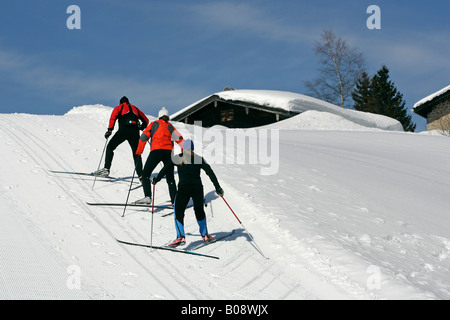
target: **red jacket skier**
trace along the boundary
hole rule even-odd
[[[150,177],[157,164],[162,161],[164,165],[171,160],[172,153],[174,145],[173,140],[182,147],[183,143],[183,137],[174,127],[169,121],[169,114],[166,108],[163,107],[158,114],[159,119],[151,123],[144,131],[141,136],[137,150],[136,155],[140,156],[143,152],[147,141],[151,140],[151,145],[150,154],[146,161],[144,168],[140,177],[143,187],[145,197],[142,199],[135,202],[136,203],[146,204],[151,203],[151,195]],[[174,177],[173,169],[167,171],[166,176],[171,200],[173,205],[177,190]]]
[[[109,175],[115,149],[126,140],[131,147],[137,175],[142,175],[142,156],[135,154],[139,144],[139,132],[148,125],[149,121],[145,114],[135,106],[129,103],[128,98],[124,96],[120,100],[120,106],[115,107],[111,115],[107,132],[105,134],[106,140],[110,137],[115,126],[115,122],[118,121],[119,125],[119,129],[111,139],[106,148],[105,163],[104,168],[93,173],[102,176],[107,176]]]

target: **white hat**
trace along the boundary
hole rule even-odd
[[[159,111],[158,116],[158,118],[160,118],[164,116],[169,116],[169,114],[168,110],[164,107]]]

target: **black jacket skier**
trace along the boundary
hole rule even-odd
[[[202,238],[205,243],[215,239],[208,234],[207,228],[206,217],[204,210],[204,193],[203,186],[200,175],[202,169],[208,175],[214,185],[216,191],[219,196],[223,196],[224,193],[219,183],[215,174],[208,163],[200,156],[193,153],[194,147],[192,140],[185,140],[183,144],[183,153],[172,157],[171,162],[170,160],[153,180],[153,185],[160,181],[167,171],[176,166],[179,176],[178,191],[175,198],[174,210],[175,212],[175,226],[178,238],[168,245],[173,247],[186,244],[184,226],[184,220],[185,210],[191,197],[194,205],[194,210]]]

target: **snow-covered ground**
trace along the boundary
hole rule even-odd
[[[361,299],[450,299],[450,140],[443,136],[386,131],[373,126],[362,125],[340,115],[327,112],[308,111],[294,118],[256,130],[226,130],[220,127],[206,129],[174,123],[184,136],[195,139],[198,151],[208,159],[225,192],[225,198],[268,259],[263,257],[221,198],[217,197],[207,175],[203,176],[207,205],[206,210],[210,234],[219,235],[235,230],[235,234],[225,240],[203,248],[197,251],[218,256],[219,260],[122,245],[115,239],[149,243],[152,213],[146,209],[128,208],[123,218],[121,208],[87,206],[86,202],[125,201],[131,180],[110,182],[98,179],[92,191],[93,179],[88,177],[53,174],[48,170],[96,171],[105,142],[104,135],[112,108],[96,105],[75,108],[63,116],[16,114],[0,114],[0,145],[2,164],[0,171],[0,299],[177,299],[222,300]],[[175,238],[173,215],[162,217],[168,210],[155,211],[153,222],[153,244],[163,244]],[[133,168],[129,146],[125,143],[116,150],[111,175],[132,178]],[[200,239],[192,208],[186,214],[187,250],[199,243]],[[155,202],[159,204],[168,201],[168,187],[163,180],[156,187]],[[142,198],[142,188],[131,192],[130,201]],[[247,150],[257,154],[253,159]],[[237,143],[230,143],[231,136]]]

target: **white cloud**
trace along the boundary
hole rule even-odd
[[[310,42],[314,40],[314,32],[310,32],[310,30],[306,30],[298,25],[290,25],[281,17],[275,17],[259,6],[254,6],[244,3],[239,3],[217,2],[212,3],[208,2],[201,5],[196,5],[191,8],[196,14],[200,15],[201,21],[206,22],[212,27],[216,28],[231,29],[240,33],[251,33],[265,38],[292,43]]]
[[[447,58],[450,51],[450,44],[445,39],[449,39],[448,35],[441,34],[437,32],[433,34],[424,35],[406,30],[402,30],[393,35],[388,34],[385,37],[374,40],[368,39],[359,39],[360,46],[363,48],[365,53],[371,61],[379,61],[389,66],[394,66],[410,74],[418,74],[430,72],[444,72],[450,68],[450,59]]]
[[[94,103],[113,100],[118,102],[119,98],[124,95],[128,96],[130,100],[138,105],[156,108],[163,106],[177,106],[181,108],[209,94],[204,88],[184,84],[176,82],[163,82],[150,78],[142,81],[129,76],[100,74],[93,75],[63,66],[55,66],[43,63],[36,57],[11,52],[0,48],[0,70],[14,82],[24,87],[24,89],[42,90],[44,94],[52,96],[56,101],[67,101],[88,100]]]

